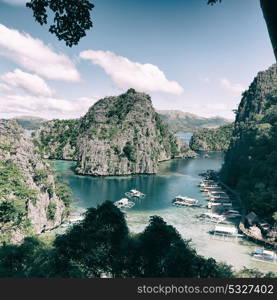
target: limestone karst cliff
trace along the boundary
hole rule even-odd
[[[221,173],[223,180],[240,192],[244,204],[247,209],[267,218],[270,219],[277,210],[277,171],[276,173],[277,160],[277,63],[267,70],[259,73],[243,96],[240,104],[238,108],[234,129],[230,145],[225,157],[225,161]]]
[[[186,145],[171,133],[167,126],[153,108],[150,96],[146,94],[137,92],[133,89],[129,89],[127,92],[116,97],[107,97],[96,102],[83,117],[78,120],[72,120],[69,127],[69,121],[52,121],[45,123],[43,127],[36,133],[35,138],[37,145],[49,158],[72,159],[77,161],[76,173],[85,174],[97,176],[104,175],[149,174],[156,173],[159,161],[180,157],[194,157],[195,153],[189,149]]]
[[[33,233],[38,233],[58,226],[66,215],[70,196],[63,185],[57,178],[49,163],[42,159],[40,153],[37,152],[30,138],[24,134],[24,130],[17,125],[15,121],[0,121],[0,226],[1,236],[0,241],[9,241],[18,242],[26,235]]]

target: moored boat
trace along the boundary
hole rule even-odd
[[[256,249],[255,251],[251,253],[252,256],[257,259],[262,260],[274,262],[277,262],[277,254],[273,251],[266,250],[262,249]]]
[[[191,198],[178,195],[179,196],[177,196],[172,200],[172,204],[176,206],[196,206],[198,202],[198,200]]]
[[[238,231],[236,227],[232,226],[228,226],[216,225],[213,230],[209,231],[210,234],[222,236],[227,237],[243,237],[243,235],[238,233]]]
[[[197,218],[201,220],[202,220],[215,223],[220,223],[224,221],[225,221],[225,217],[217,214],[211,213],[203,213],[195,217]]]
[[[230,202],[213,201],[212,201],[208,201],[207,203],[207,207],[210,209],[214,206],[232,207],[232,203]]]
[[[130,208],[134,206],[135,204],[135,203],[126,198],[123,198],[115,202],[114,203],[115,206],[122,209],[123,208]]]
[[[141,192],[137,190],[133,189],[129,190],[131,191],[125,193],[126,196],[130,198],[144,198],[145,196],[146,195]]]

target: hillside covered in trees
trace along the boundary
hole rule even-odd
[[[229,149],[226,154],[225,161],[221,173],[222,179],[229,185],[239,192],[243,202],[248,211],[253,211],[258,215],[266,218],[271,221],[273,216],[277,211],[277,118],[277,65],[275,64],[267,70],[259,73],[243,96],[239,106]]]
[[[225,151],[228,149],[233,129],[233,124],[228,124],[215,129],[211,129],[205,128],[206,129],[201,129],[194,133],[191,139],[190,144],[190,148],[195,151],[205,151],[209,152],[218,151],[218,152]]]

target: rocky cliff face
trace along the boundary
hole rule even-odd
[[[275,64],[267,70],[259,73],[243,96],[237,112],[234,131],[231,140],[230,146],[226,154],[225,161],[221,173],[223,180],[240,192],[243,202],[248,209],[254,211],[259,215],[269,218],[277,211],[277,196],[276,192],[277,188],[277,171],[276,173],[277,160],[277,65]]]
[[[178,157],[194,157],[195,153],[171,133],[168,128],[163,122],[153,108],[150,97],[143,93],[137,93],[135,90],[131,89],[125,93],[117,97],[108,97],[100,100],[94,105],[89,110],[85,116],[74,122],[70,129],[71,134],[67,133],[68,139],[64,136],[65,130],[53,131],[53,128],[57,127],[56,122],[66,122],[64,121],[54,121],[46,124],[36,135],[37,144],[41,147],[50,158],[77,159],[77,173],[97,176],[104,175],[120,175],[145,173],[147,174],[156,173],[158,162]],[[52,149],[62,149],[58,156],[56,151]],[[61,140],[63,143],[61,148]]]
[[[134,92],[131,88],[128,92],[117,97],[107,97],[97,102],[80,121],[80,131],[82,132],[78,140],[78,145],[79,159],[77,168],[77,172],[82,174],[101,175],[117,175],[124,174],[155,173],[157,170],[158,162],[176,157],[184,157],[191,154],[187,148],[170,133],[167,127],[161,120],[159,116],[153,109],[150,97],[146,94]]]
[[[50,229],[59,225],[65,216],[66,211],[66,207],[62,199],[58,196],[60,187],[55,176],[51,171],[50,165],[41,158],[40,154],[36,151],[30,138],[25,135],[23,129],[18,126],[15,122],[6,122],[0,122],[0,213],[1,235],[1,241],[7,241],[18,242],[25,236],[31,233],[39,233],[45,230]]]

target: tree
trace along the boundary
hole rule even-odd
[[[104,274],[109,274],[113,277],[119,277],[122,272],[121,267],[121,257],[122,249],[128,236],[128,229],[122,212],[112,204],[112,202],[107,201],[97,208],[91,208],[87,210],[84,220],[75,226],[67,233],[58,237],[54,243],[56,255],[56,273],[63,277],[100,277]]]
[[[26,4],[27,7],[33,10],[33,16],[37,22],[41,25],[47,24],[48,20],[48,16],[52,13],[54,17],[53,24],[49,28],[50,33],[55,34],[59,40],[64,40],[67,46],[71,47],[78,44],[78,43],[82,37],[86,36],[86,30],[88,30],[93,26],[91,18],[91,11],[94,6],[89,0],[32,0]]]
[[[276,60],[277,60],[277,1],[275,0],[260,0],[260,3],[267,26],[269,34],[273,48]],[[212,5],[218,2],[222,2],[222,0],[208,0],[208,4]]]

